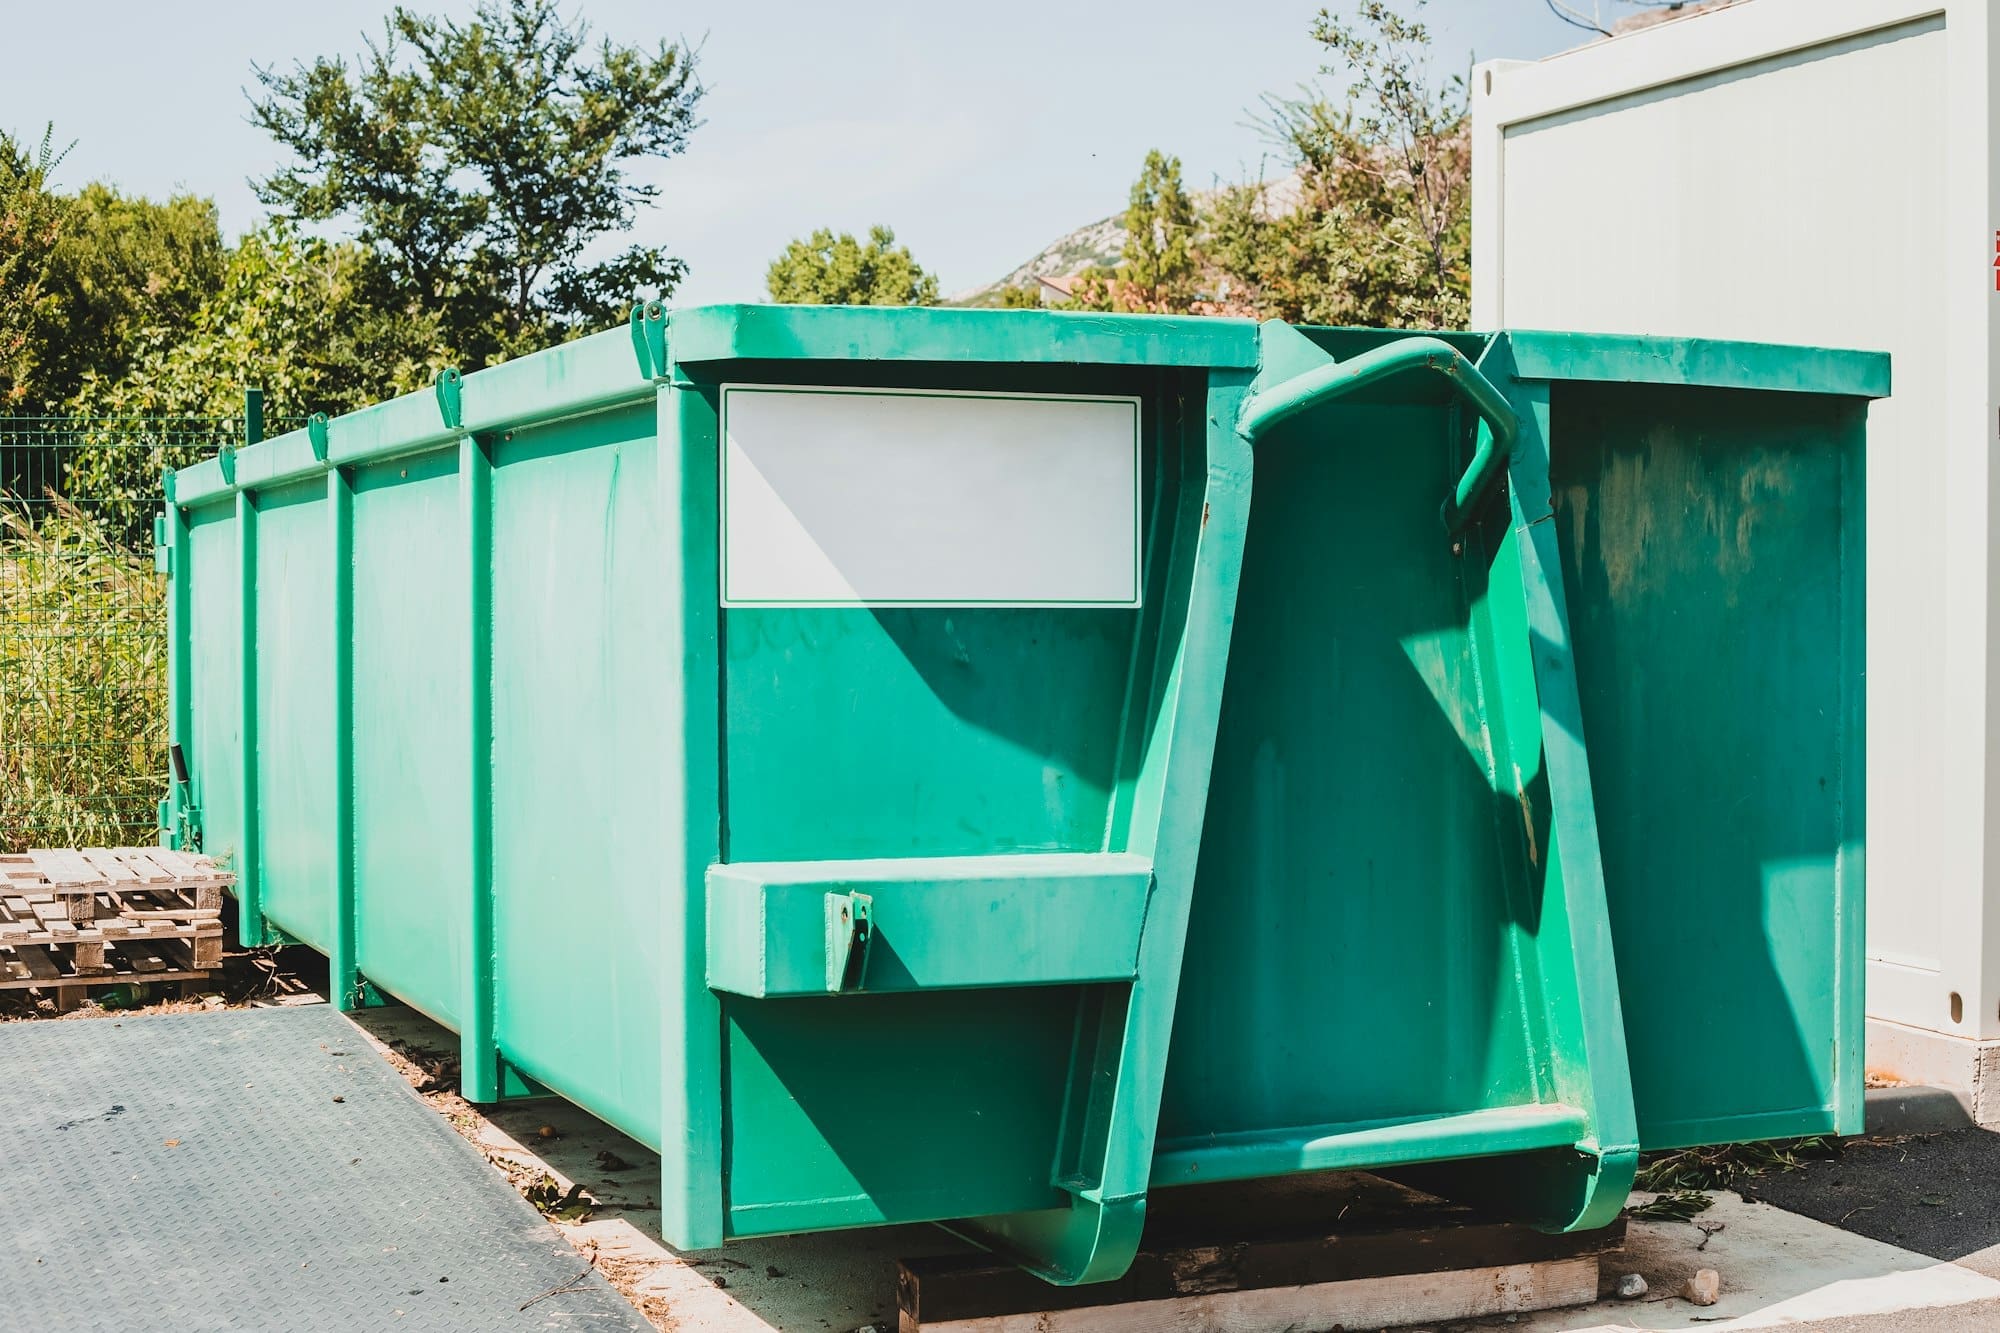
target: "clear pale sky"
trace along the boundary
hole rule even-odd
[[[1259,98],[1316,77],[1320,47],[1309,38],[1312,0],[1002,0],[994,4],[941,0],[586,0],[568,7],[617,40],[684,38],[701,44],[700,71],[710,90],[688,152],[653,171],[665,195],[635,226],[637,239],[669,245],[692,266],[676,303],[763,298],[763,269],[787,240],[820,225],[859,232],[877,221],[890,224],[950,293],[996,279],[1065,231],[1117,211],[1148,147],[1180,155],[1191,188],[1255,174],[1269,149],[1248,119]],[[37,139],[46,120],[76,145],[57,178],[66,187],[98,178],[149,196],[185,189],[215,198],[230,235],[254,225],[261,212],[246,182],[279,162],[276,147],[247,121],[244,92],[253,66],[359,50],[362,30],[378,31],[389,0],[288,3],[168,0],[0,0],[0,29],[8,33],[8,77],[0,83],[0,127]],[[1552,17],[1542,0],[1433,0],[1428,9],[1440,67],[1462,71],[1471,57],[1541,57],[1586,38]],[[418,10],[469,14],[472,0],[414,0]]]

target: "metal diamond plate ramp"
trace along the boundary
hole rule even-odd
[[[328,1006],[0,1024],[0,1329],[430,1330],[546,1328],[644,1331],[649,1325],[597,1274],[561,1293],[529,1301],[581,1274],[586,1264],[480,1155],[426,1107],[353,1025]]]

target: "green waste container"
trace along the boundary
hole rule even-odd
[[[1863,447],[1867,401],[1888,392],[1886,356],[1686,340],[1521,333],[1449,338],[1505,399],[1514,432],[1507,483],[1452,537],[1427,516],[1489,432],[1438,376],[1404,375],[1288,416],[1256,440],[1256,483],[1152,1181],[1153,1185],[1325,1169],[1423,1164],[1419,1183],[1570,1229],[1609,1222],[1624,1202],[1639,1149],[1862,1129]],[[1267,326],[1264,377],[1297,384],[1408,344],[1393,334]]]
[[[636,312],[630,325],[224,455],[168,477],[172,736],[186,774],[162,805],[163,837],[231,858],[246,941],[298,940],[326,952],[343,1007],[395,996],[460,1032],[468,1098],[552,1089],[661,1151],[664,1234],[686,1248],[739,1236],[934,1219],[1061,1283],[1116,1277],[1136,1249],[1149,1186],[1347,1167],[1401,1167],[1554,1228],[1596,1225],[1622,1201],[1638,1146],[1854,1127],[1858,1103],[1861,401],[1887,388],[1883,357],[1654,340],[1402,335],[1204,320],[1008,312],[725,306]],[[1750,1059],[1782,1038],[1795,1062]]]

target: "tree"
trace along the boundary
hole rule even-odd
[[[1189,313],[1199,295],[1200,267],[1195,250],[1200,220],[1194,203],[1182,185],[1180,159],[1150,150],[1131,189],[1123,220],[1124,238],[1118,263],[1112,267],[1093,266],[1077,274],[1067,308],[1138,313]]]
[[[142,340],[159,338],[161,330],[185,331],[199,306],[218,288],[224,265],[224,248],[213,202],[182,194],[161,203],[123,195],[106,184],[89,184],[73,196],[53,191],[47,180],[59,157],[47,133],[32,156],[0,134],[0,232],[19,239],[0,245],[0,297],[8,347],[0,402],[16,411],[58,414],[90,373],[113,377],[128,366]]]
[[[1350,101],[1339,107],[1316,95],[1267,103],[1270,127],[1297,167],[1299,199],[1295,209],[1274,209],[1264,186],[1250,185],[1220,192],[1208,218],[1207,259],[1232,287],[1229,305],[1244,304],[1265,316],[1305,322],[1461,328],[1469,315],[1470,163],[1466,92],[1463,79],[1434,80],[1428,68],[1429,33],[1420,21],[1400,15],[1383,0],[1360,0],[1351,24],[1321,10],[1312,33],[1336,60],[1321,71],[1346,77]]]
[[[55,149],[51,122],[33,152],[0,130],[0,406],[15,407],[31,392],[37,375],[36,336],[53,314],[54,301],[46,285],[68,210],[66,201],[49,189],[49,179],[69,149]]]
[[[229,254],[220,284],[184,330],[150,329],[127,370],[117,375],[87,374],[73,406],[82,420],[149,418],[150,448],[133,448],[130,424],[87,441],[70,459],[64,481],[67,495],[92,499],[110,531],[129,540],[141,533],[156,503],[161,470],[194,463],[236,434],[215,425],[239,417],[245,384],[264,388],[268,418],[301,418],[315,411],[337,414],[426,386],[446,362],[437,320],[371,306],[366,282],[372,258],[360,245],[301,235],[292,225],[276,220],[248,236]]]
[[[1182,185],[1180,160],[1151,149],[1132,188],[1124,219],[1125,237],[1119,274],[1119,302],[1126,309],[1170,313],[1185,312],[1196,296],[1197,270],[1194,254],[1195,208]]]
[[[302,417],[316,410],[336,414],[427,385],[445,364],[436,330],[398,311],[390,314],[369,309],[364,284],[370,257],[357,244],[304,235],[289,223],[274,221],[248,236],[229,254],[222,281],[183,333],[155,327],[126,374],[89,376],[76,402],[82,416],[235,416],[240,410],[243,385],[260,385],[265,391],[267,413],[273,417]]]
[[[1465,81],[1456,74],[1439,85],[1431,77],[1428,61],[1430,35],[1420,20],[1402,17],[1383,0],[1361,0],[1358,23],[1342,23],[1323,10],[1316,20],[1313,36],[1343,61],[1357,108],[1347,119],[1348,136],[1328,135],[1323,147],[1339,154],[1346,169],[1378,182],[1380,201],[1388,206],[1392,220],[1411,230],[1424,248],[1435,300],[1464,278],[1463,248],[1469,241],[1470,152],[1466,124],[1469,105]],[[1344,72],[1338,67],[1323,67],[1323,73]],[[1427,0],[1414,0],[1420,14]]]
[[[1044,303],[1039,282],[1032,279],[1026,282],[1001,289],[999,303],[1002,308],[1015,309],[1038,309],[1043,307]]]
[[[340,57],[323,57],[285,73],[257,68],[264,96],[252,98],[253,120],[294,153],[297,162],[256,183],[258,197],[285,217],[308,223],[347,217],[379,268],[365,276],[379,303],[442,312],[447,337],[471,365],[617,321],[641,289],[664,297],[681,281],[686,265],[659,247],[633,246],[612,258],[591,263],[584,256],[594,239],[630,229],[639,207],[660,197],[660,186],[630,177],[632,167],[681,153],[699,121],[695,50],[664,41],[649,49],[604,41],[591,48],[587,22],[564,20],[554,0],[483,0],[470,23],[422,15],[398,6],[351,70]]]
[[[907,247],[897,246],[892,228],[879,225],[872,227],[865,245],[848,232],[837,235],[827,228],[814,231],[807,239],[792,241],[767,270],[767,288],[772,299],[779,303],[908,306],[934,305],[939,300],[938,278],[922,270]]]
[[[90,184],[68,201],[66,225],[51,261],[45,285],[55,311],[56,336],[42,337],[33,399],[43,411],[53,411],[72,397],[88,375],[114,378],[129,368],[142,346],[185,335],[201,308],[221,286],[227,259],[214,202],[190,195],[176,195],[162,203],[123,195],[106,184]]]

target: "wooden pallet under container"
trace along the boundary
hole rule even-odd
[[[220,967],[222,949],[221,894],[235,879],[208,858],[166,849],[130,848],[40,849],[0,857],[0,990],[34,987],[54,994],[59,1011],[73,1008],[91,986],[139,982],[200,981]]]

